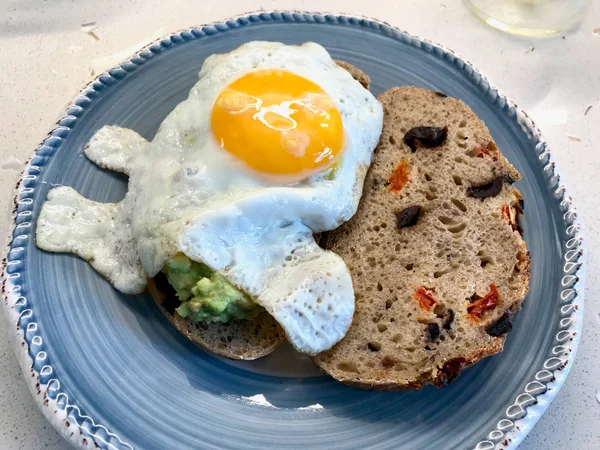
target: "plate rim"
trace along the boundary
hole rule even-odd
[[[69,403],[69,396],[60,386],[60,380],[52,376],[52,366],[45,363],[48,357],[44,349],[43,338],[38,332],[33,310],[27,307],[27,298],[21,295],[21,278],[25,268],[22,258],[26,245],[33,235],[33,225],[30,221],[37,176],[52,155],[60,146],[83,113],[102,92],[157,55],[177,45],[248,25],[271,22],[293,22],[326,23],[372,29],[376,32],[445,60],[467,75],[471,82],[479,87],[482,96],[488,96],[491,103],[519,125],[528,138],[534,140],[536,155],[544,165],[541,170],[546,174],[548,187],[558,202],[567,233],[561,240],[564,259],[560,310],[561,314],[551,353],[535,376],[506,408],[496,427],[485,432],[476,446],[476,450],[485,450],[497,448],[514,449],[524,439],[554,398],[564,382],[572,365],[580,339],[583,322],[583,299],[585,280],[586,254],[581,221],[573,202],[558,174],[547,144],[533,120],[514,103],[509,100],[467,60],[445,46],[410,34],[384,21],[361,16],[318,12],[280,11],[261,11],[242,14],[229,19],[174,32],[147,45],[119,65],[98,76],[83,89],[73,101],[55,127],[38,147],[24,169],[15,188],[14,205],[8,239],[7,255],[2,261],[2,286],[4,301],[4,314],[9,326],[9,336],[37,405],[57,431],[75,447],[88,449],[89,439],[101,449],[128,448],[134,450],[132,446],[87,415],[83,415],[76,404]]]

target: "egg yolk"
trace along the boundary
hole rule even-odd
[[[211,129],[220,146],[257,171],[270,175],[282,176],[291,181],[298,181],[325,170],[334,164],[344,151],[344,133],[341,115],[332,98],[318,85],[302,77],[285,70],[268,69],[250,72],[232,83],[221,92],[214,104],[211,115]]]

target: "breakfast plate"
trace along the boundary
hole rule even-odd
[[[56,429],[76,447],[111,449],[265,448],[513,448],[520,443],[555,396],[573,363],[582,325],[584,277],[582,239],[575,209],[558,177],[548,149],[533,121],[493,87],[479,72],[453,52],[373,20],[343,16],[278,12],[255,14],[176,33],[153,44],[91,83],[79,96],[30,161],[18,186],[13,234],[4,269],[3,288],[12,341],[37,404]],[[285,345],[258,361],[231,361],[201,351],[173,328],[148,294],[129,296],[118,292],[84,261],[67,254],[48,254],[36,248],[33,236],[40,210],[51,186],[70,185],[87,198],[101,202],[119,202],[127,190],[127,177],[100,169],[82,155],[82,148],[96,130],[107,124],[130,128],[150,140],[165,117],[187,96],[206,57],[258,39],[288,43],[319,42],[336,58],[357,65],[371,77],[371,90],[376,96],[393,85],[414,85],[440,91],[464,101],[486,124],[500,149],[524,177],[517,184],[527,202],[522,224],[532,260],[530,292],[502,353],[478,363],[445,389],[429,387],[413,392],[367,392],[345,386],[320,373],[309,359]]]

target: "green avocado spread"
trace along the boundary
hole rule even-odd
[[[187,317],[196,322],[216,322],[225,323],[232,319],[253,319],[264,309],[251,300],[249,296],[239,290],[230,283],[221,275],[215,272],[204,264],[193,261],[183,254],[179,253],[166,263],[162,270],[169,282],[176,291],[178,297],[182,302],[176,311],[183,317]]]

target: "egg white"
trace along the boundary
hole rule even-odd
[[[130,176],[128,192],[120,204],[102,204],[85,199],[69,187],[59,187],[51,191],[38,219],[37,246],[48,251],[72,252],[87,260],[118,289],[127,293],[140,293],[148,278],[156,275],[167,260],[180,251],[222,273],[235,285],[249,294],[280,322],[291,342],[298,350],[312,354],[328,349],[344,336],[352,320],[354,300],[351,278],[341,257],[317,247],[312,233],[333,229],[352,217],[358,206],[365,174],[381,132],[383,116],[382,107],[371,94],[333,61],[325,49],[315,43],[293,46],[269,42],[251,42],[227,54],[210,56],[204,63],[197,83],[191,90],[188,98],[166,117],[153,140],[148,142],[131,130],[106,125],[96,133],[85,148],[85,155],[101,167],[126,173]],[[254,69],[284,69],[313,81],[332,97],[342,116],[346,147],[339,165],[332,178],[319,174],[297,183],[285,185],[276,179],[261,176],[232,155],[220,148],[212,134],[210,123],[211,109],[219,93],[234,80]]]

